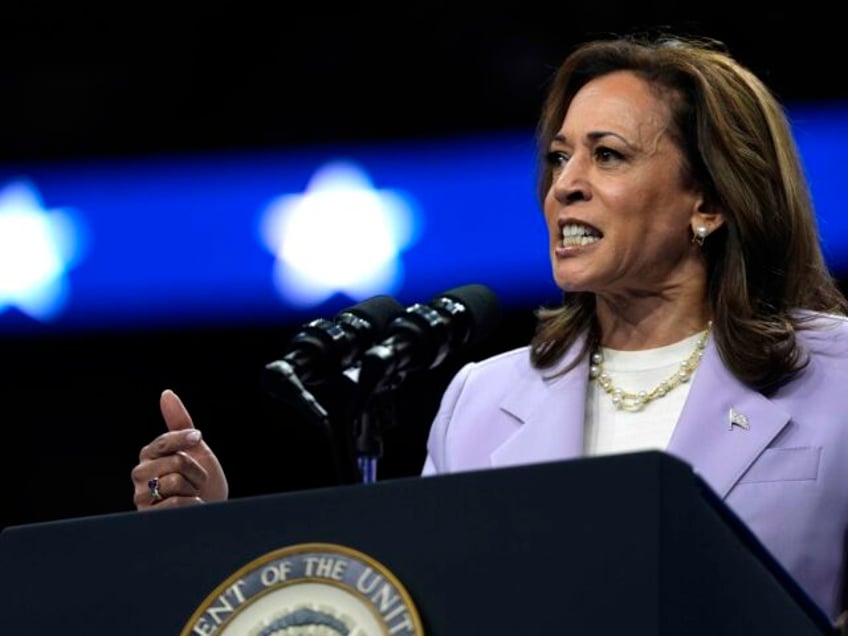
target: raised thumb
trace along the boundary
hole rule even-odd
[[[190,429],[194,428],[193,422],[191,417],[178,395],[170,389],[165,389],[160,396],[160,410],[169,431]]]

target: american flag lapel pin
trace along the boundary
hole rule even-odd
[[[747,416],[739,412],[735,408],[731,408],[729,412],[729,430],[733,430],[734,426],[738,427],[745,430],[749,430],[750,426]]]

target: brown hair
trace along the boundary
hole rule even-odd
[[[715,341],[723,361],[739,380],[760,388],[772,386],[806,366],[806,359],[797,342],[796,331],[808,324],[809,310],[845,314],[848,306],[827,268],[821,249],[812,202],[790,127],[781,105],[771,92],[753,73],[735,61],[718,41],[661,35],[653,38],[628,36],[585,43],[577,47],[558,69],[549,88],[538,127],[539,168],[538,197],[543,201],[552,181],[551,167],[544,158],[574,96],[590,80],[620,70],[630,70],[657,88],[672,108],[672,130],[687,162],[688,176],[723,213],[725,224],[709,236],[703,247],[707,262],[707,287]],[[531,345],[531,359],[538,368],[551,367],[583,332],[588,333],[581,359],[600,341],[593,293],[565,293],[561,307],[537,309],[538,324]]]

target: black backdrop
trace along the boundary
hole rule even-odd
[[[670,3],[528,4],[502,11],[487,5],[478,10],[435,4],[409,9],[366,13],[329,7],[253,10],[243,3],[228,3],[193,14],[185,10],[117,7],[120,13],[106,14],[102,8],[4,8],[0,46],[0,162],[15,162],[285,146],[367,140],[417,138],[463,132],[533,127],[549,73],[576,42],[596,35],[658,25],[722,39],[787,102],[846,98],[848,85],[837,70],[845,59],[838,18],[821,2],[759,9],[755,16],[739,15],[734,2],[684,9]],[[260,367],[280,353],[297,324],[253,324],[247,322],[218,328],[132,331],[120,327],[96,333],[0,335],[0,427],[0,526],[127,510],[132,506],[129,474],[140,447],[164,429],[158,414],[158,396],[163,387],[177,389],[227,469],[233,496],[325,486],[334,482],[328,447],[321,432],[264,393],[258,381]],[[423,460],[427,428],[446,382],[462,362],[527,342],[532,332],[532,306],[507,308],[500,330],[488,341],[458,354],[436,370],[410,379],[398,396],[397,425],[385,431],[385,454],[378,467],[380,479],[417,473]]]

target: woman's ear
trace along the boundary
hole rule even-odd
[[[704,230],[700,228],[705,228],[707,235],[711,234],[724,224],[724,215],[720,208],[710,203],[701,195],[697,200],[691,216],[690,223],[694,234],[704,234]]]

